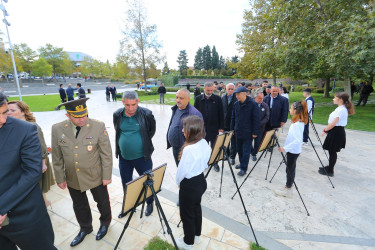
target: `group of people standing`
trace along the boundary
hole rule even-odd
[[[62,103],[69,101],[74,100],[74,91],[77,90],[78,90],[78,98],[81,99],[86,97],[85,91],[82,87],[81,83],[77,83],[76,88],[74,88],[73,89],[72,84],[68,84],[68,86],[66,90],[64,88],[64,84],[60,84],[59,92],[60,98]]]
[[[111,97],[112,95],[112,101],[115,102],[117,101],[116,94],[117,96],[117,90],[115,86],[113,85],[115,84],[109,85],[109,83],[106,87],[105,91],[106,97],[106,101],[109,102],[110,102]]]

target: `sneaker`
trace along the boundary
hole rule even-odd
[[[334,172],[332,171],[328,171],[328,169],[325,169],[325,170],[322,168],[320,168],[318,172],[322,175],[328,175],[329,177],[333,177],[334,176]]]
[[[176,240],[176,244],[179,249],[189,250],[192,249],[192,250],[194,249],[194,245],[189,245],[184,242],[183,238],[177,238]]]
[[[194,240],[194,244],[200,244],[201,242],[201,236],[195,236]]]
[[[235,159],[230,159],[229,161],[230,165],[234,165],[235,163]]]
[[[242,170],[240,170],[237,175],[240,176],[244,176],[246,173],[246,171]]]
[[[302,145],[304,146],[308,146],[308,142],[303,142]]]
[[[293,197],[293,193],[292,188],[287,188],[286,186],[282,189],[280,189],[274,190],[274,193],[279,196],[282,196],[287,198],[291,198]]]
[[[240,164],[239,164],[235,166],[235,169],[240,169]]]
[[[253,155],[252,158],[253,161],[256,161],[257,159],[256,155]]]

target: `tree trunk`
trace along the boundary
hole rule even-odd
[[[325,83],[324,93],[323,97],[329,97],[329,93],[330,81],[330,77],[327,77]]]
[[[273,83],[276,87],[277,84],[276,83],[277,77],[276,79],[276,74],[273,74]]]
[[[344,92],[345,92],[349,95],[349,99],[351,102],[351,90],[350,81],[350,77],[344,77]]]
[[[373,83],[374,78],[374,74],[370,74],[370,85],[374,84]]]

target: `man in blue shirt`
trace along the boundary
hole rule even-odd
[[[134,168],[139,175],[143,175],[146,170],[151,170],[153,165],[151,157],[154,150],[152,139],[156,130],[156,122],[151,110],[138,106],[138,94],[134,91],[125,91],[122,100],[124,107],[117,110],[113,115],[113,120],[116,133],[116,158],[119,158],[119,168],[123,186],[123,189],[127,183],[132,180]],[[145,215],[148,216],[153,212],[153,196],[147,199],[147,205]],[[119,218],[123,217],[127,214],[120,213]]]

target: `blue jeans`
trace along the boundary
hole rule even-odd
[[[252,148],[252,138],[246,139],[236,136],[236,147],[239,157],[240,165],[240,169],[247,172],[250,155]]]
[[[264,133],[259,134],[256,138],[252,139],[254,140],[254,147],[252,149],[251,155],[254,156],[256,156],[262,140],[263,138]]]
[[[153,169],[152,168],[152,164],[153,165],[151,158],[149,160],[145,160],[145,158],[143,157],[137,159],[131,160],[124,160],[120,153],[119,156],[119,167],[123,188],[124,190],[126,183],[127,183],[132,180],[133,180],[133,174],[134,168],[141,177],[145,171]],[[147,204],[152,204],[154,200],[153,196],[152,196],[147,199]]]

